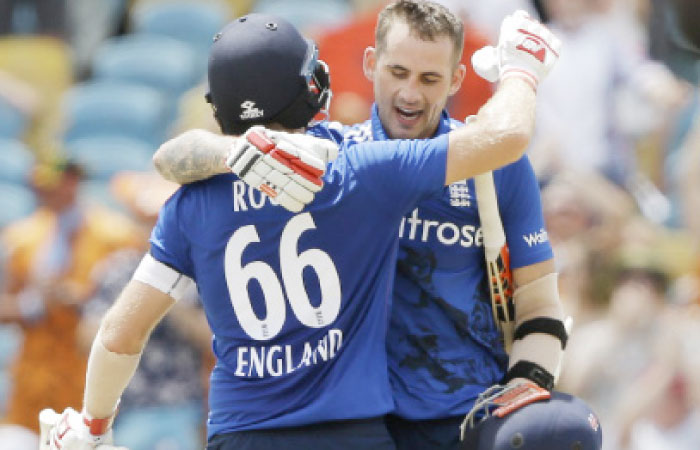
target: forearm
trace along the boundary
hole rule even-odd
[[[97,335],[93,343],[88,363],[84,403],[85,409],[91,417],[104,418],[113,415],[120,398],[134,374],[138,365],[142,351],[153,329],[174,302],[173,298],[143,283],[132,280],[125,288],[115,303],[106,314],[102,321]]]
[[[91,417],[100,418],[111,417],[115,412],[120,398],[134,374],[140,360],[141,352],[134,354],[121,354],[108,350],[104,343],[102,333],[98,332],[93,343],[88,361],[86,377],[86,383],[84,401],[84,408]]]
[[[230,146],[234,143],[236,138],[232,136],[218,135],[204,130],[196,129],[186,132],[162,144],[152,158],[156,169],[163,178],[181,184],[185,184],[204,179],[223,173],[230,173],[225,163]]]
[[[554,270],[554,263],[552,259],[523,268],[516,269],[514,277],[517,288],[513,294],[515,306],[515,337],[509,357],[509,375],[514,370],[518,373],[516,365],[533,363],[544,369],[556,380],[559,372],[562,358],[567,339],[567,334],[564,323],[564,312],[559,298],[557,276]]]
[[[534,127],[536,94],[530,85],[517,77],[510,77],[502,82],[494,95],[466,125],[450,133],[446,180],[447,184],[498,168],[518,160],[524,153],[532,136]]]

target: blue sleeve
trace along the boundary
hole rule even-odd
[[[425,198],[440,192],[444,188],[445,182],[448,141],[447,134],[428,140],[400,140],[378,141],[356,144],[347,150],[349,163],[353,169],[360,185],[371,192],[373,198],[389,206],[406,210]]]
[[[151,233],[150,242],[150,253],[157,260],[169,266],[175,270],[194,279],[194,275],[190,257],[190,247],[188,238],[181,228],[181,218],[186,217],[183,204],[187,191],[187,187],[181,187],[164,205],[160,210],[158,220]]]
[[[544,222],[539,186],[534,172],[527,156],[523,156],[520,160],[494,172],[494,180],[497,191],[499,206],[510,254],[511,268],[518,268],[551,259],[553,255]]]
[[[320,138],[327,139],[332,141],[339,145],[341,145],[344,139],[344,135],[350,127],[343,125],[338,122],[331,122],[323,121],[307,129],[306,133],[315,137]]]

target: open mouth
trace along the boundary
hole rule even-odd
[[[394,108],[398,116],[401,123],[408,125],[415,123],[422,115],[423,111],[419,109],[412,109],[397,107]]]

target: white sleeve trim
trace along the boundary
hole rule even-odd
[[[184,297],[188,289],[194,284],[193,280],[185,275],[180,273],[163,263],[155,259],[150,253],[146,253],[136,270],[132,278],[135,280],[145,283],[179,301]]]

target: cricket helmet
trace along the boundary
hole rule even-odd
[[[465,424],[466,428],[462,445],[462,450],[600,450],[602,446],[602,430],[598,418],[581,399],[561,392],[553,392],[550,400],[534,402],[502,417],[489,414],[498,405],[484,405],[482,413],[478,415],[481,419],[474,422]]]
[[[305,127],[314,116],[327,108],[331,97],[329,72],[326,64],[318,59],[318,48],[312,40],[304,38],[293,25],[281,18],[264,14],[250,14],[236,19],[224,27],[215,37],[211,48],[208,66],[209,89],[206,98],[212,105],[223,132],[229,134],[240,134],[253,125],[277,123],[291,129]]]

